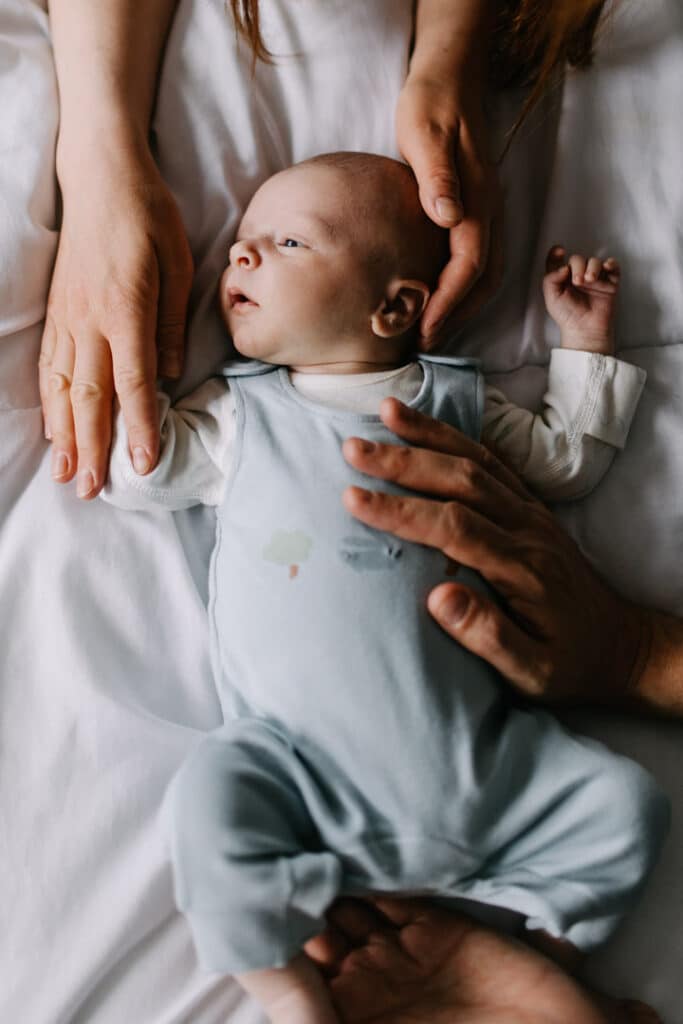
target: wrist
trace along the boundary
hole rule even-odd
[[[615,354],[616,349],[614,336],[612,332],[598,332],[594,333],[583,331],[574,331],[565,328],[560,335],[561,348],[611,356]]]
[[[101,180],[103,172],[109,177],[116,176],[122,184],[128,179],[139,183],[141,168],[154,163],[146,131],[131,120],[124,111],[111,106],[106,112],[99,111],[91,117],[85,117],[79,126],[73,128],[67,123],[60,124],[55,157],[57,177],[63,194],[75,189],[82,189],[85,183]]]

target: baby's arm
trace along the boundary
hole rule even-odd
[[[576,499],[590,492],[609,468],[617,449],[624,446],[645,379],[645,371],[611,356],[559,348],[552,351],[547,385],[542,412],[535,414],[508,401],[500,391],[487,386],[481,438],[492,445],[541,497],[554,501]]]
[[[607,471],[617,449],[623,447],[645,380],[645,371],[614,357],[614,315],[620,276],[617,260],[573,255],[566,262],[564,249],[556,245],[548,252],[543,288],[547,310],[560,328],[561,348],[552,351],[543,410],[537,416],[508,402],[499,391],[487,388],[482,434],[542,497],[551,500],[576,499],[590,492]]]
[[[142,510],[162,507],[169,510],[185,509],[198,504],[217,506],[222,499],[228,462],[234,438],[234,401],[224,378],[212,378],[171,408],[169,397],[160,391],[157,395],[161,435],[160,458],[153,471],[143,476],[137,475],[131,463],[127,435],[120,409],[116,415],[108,479],[101,493],[104,501],[129,510]]]

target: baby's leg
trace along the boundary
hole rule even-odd
[[[245,987],[262,1001],[274,1021],[320,1024],[336,1021],[322,981],[312,964],[299,955],[305,942],[325,928],[324,913],[339,892],[341,869],[337,856],[320,848],[320,840],[301,793],[310,783],[308,773],[290,744],[279,732],[258,720],[242,718],[211,734],[194,750],[170,786],[163,809],[170,835],[178,907],[188,916],[201,966],[207,970],[239,975]]]
[[[484,874],[475,880],[465,895],[524,913],[529,931],[542,930],[587,952],[603,943],[635,904],[667,834],[669,814],[668,802],[653,780],[640,766],[592,741],[568,735],[558,724],[539,712],[533,763],[514,799],[507,791],[492,833],[497,845],[487,855]]]

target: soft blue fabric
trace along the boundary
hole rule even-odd
[[[166,805],[179,906],[188,914],[203,967],[231,973],[286,964],[324,924],[323,914],[338,893],[421,892],[485,902],[522,912],[529,928],[543,928],[588,949],[606,938],[636,897],[668,828],[668,803],[642,768],[593,742],[569,735],[548,713],[514,707],[496,672],[444,634],[425,610],[430,588],[457,573],[457,578],[486,591],[479,576],[449,563],[442,553],[367,528],[345,512],[340,495],[347,484],[369,484],[342,459],[341,442],[350,435],[396,442],[377,417],[341,412],[313,403],[295,391],[284,368],[259,367],[226,370],[236,398],[238,442],[224,504],[218,509],[217,540],[211,572],[214,661],[227,724],[200,743],[170,788]],[[423,357],[424,383],[412,405],[478,437],[483,388],[477,365],[465,360]]]

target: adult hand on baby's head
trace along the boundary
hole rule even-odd
[[[381,406],[382,421],[408,445],[371,445],[359,439],[346,440],[343,451],[347,460],[359,471],[422,493],[425,497],[386,494],[350,487],[344,494],[345,507],[365,524],[441,550],[451,559],[479,572],[502,598],[503,608],[458,582],[443,582],[430,593],[427,606],[438,623],[461,644],[493,665],[505,678],[530,697],[551,700],[584,700],[597,703],[622,702],[646,655],[650,621],[646,612],[622,600],[601,580],[554,517],[492,453],[454,429],[405,406],[389,398]]]
[[[457,93],[453,82],[409,77],[400,94],[397,111],[397,133],[399,148],[416,175],[422,204],[428,216],[442,227],[450,228],[450,260],[440,276],[438,287],[431,298],[422,319],[422,348],[427,350],[433,347],[444,324],[457,307],[457,322],[471,315],[498,289],[503,269],[502,231],[502,196],[496,168],[487,154],[487,127],[479,99]]]
[[[61,483],[71,480],[78,469],[78,495],[93,499],[105,482],[112,427],[112,397],[116,390],[128,432],[131,453],[140,448],[145,456],[135,466],[146,473],[157,462],[159,441],[158,415],[155,391],[155,376],[179,377],[182,365],[185,317],[192,276],[192,260],[177,206],[148,152],[139,153],[116,146],[72,163],[60,173],[64,211],[59,246],[50,291],[40,358],[40,389],[46,432],[53,442],[53,478]]]

